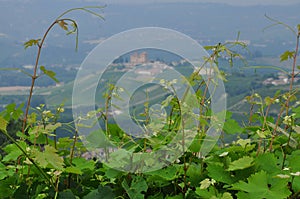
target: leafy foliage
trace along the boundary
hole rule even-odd
[[[232,185],[232,189],[238,190],[242,191],[237,194],[238,198],[246,198],[253,199],[258,197],[269,199],[275,198],[278,199],[283,199],[288,197],[291,193],[288,188],[287,185],[287,180],[285,179],[277,179],[272,181],[274,182],[270,182],[270,180],[268,180],[268,176],[266,172],[265,171],[261,171],[259,172],[254,174],[247,178],[248,182],[247,183],[243,181],[237,183]]]

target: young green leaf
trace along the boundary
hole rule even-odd
[[[203,180],[200,182],[200,189],[205,189],[209,188],[212,184],[210,179],[207,178]]]
[[[232,171],[239,170],[251,167],[252,165],[253,167],[253,164],[254,158],[247,156],[245,156],[241,158],[230,163],[228,169],[228,171]]]
[[[70,173],[81,175],[83,174],[83,173],[80,168],[75,167],[71,166],[73,167],[69,167],[65,168],[65,172]]]
[[[220,199],[233,199],[232,195],[228,192],[225,192],[222,196],[222,198]]]
[[[56,75],[56,73],[50,70],[47,70],[44,66],[40,66],[40,70],[46,75],[49,77],[57,83],[59,82],[57,78],[55,77]]]
[[[40,39],[32,39],[28,41],[23,44],[25,49],[27,49],[27,48],[35,45],[39,45],[39,43]]]
[[[284,52],[280,57],[280,61],[282,62],[285,61],[294,57],[295,53],[294,51],[288,51]]]

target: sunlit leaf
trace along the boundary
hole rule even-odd
[[[27,48],[35,45],[39,45],[39,43],[40,39],[32,39],[28,41],[23,44],[25,49],[27,49]]]
[[[239,139],[239,141],[238,139],[236,143],[240,145],[244,148],[251,143],[251,139]]]
[[[281,53],[280,60],[281,62],[285,61],[294,57],[295,53],[294,51],[288,51],[284,52],[282,55]]]
[[[80,168],[74,167],[67,167],[66,169],[65,167],[65,172],[70,173],[77,174],[81,175],[83,173]]]
[[[5,146],[4,150],[7,154],[3,159],[2,161],[5,162],[17,160],[19,156],[23,154],[21,150],[18,148],[16,144],[10,144],[6,146]],[[25,150],[27,145],[26,144],[25,142],[21,141],[17,143],[19,144],[18,145],[24,150]]]
[[[253,167],[253,164],[254,158],[247,156],[245,156],[241,158],[230,163],[228,169],[228,171],[232,171],[239,170],[251,167],[252,165]]]
[[[56,75],[56,73],[50,70],[47,70],[44,66],[40,66],[40,70],[46,75],[49,77],[57,83],[59,82],[57,78],[55,77]]]
[[[64,162],[63,157],[59,156],[55,148],[49,145],[46,145],[45,148],[46,149],[42,152],[35,150],[34,153],[35,157],[34,158],[37,163],[39,163],[40,166],[44,168],[52,168],[62,170],[64,165]]]
[[[206,188],[210,187],[211,183],[210,179],[207,178],[203,180],[200,182],[200,189],[208,189]]]
[[[233,199],[232,195],[228,192],[226,192],[222,195],[221,199]]]

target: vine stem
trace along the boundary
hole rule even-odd
[[[30,90],[27,102],[26,109],[24,115],[22,129],[22,133],[25,134],[25,131],[28,117],[31,101],[35,84],[36,79],[40,76],[37,75],[38,66],[42,49],[43,45],[48,34],[53,27],[61,21],[72,21],[74,24],[74,20],[70,19],[57,19],[48,27],[42,38],[41,42],[37,44],[38,50],[34,68],[33,73],[33,75],[31,75],[31,83]]]
[[[295,78],[295,71],[297,60],[299,49],[299,43],[300,31],[299,31],[296,38],[296,44],[295,53],[293,57],[293,63],[292,68],[291,79],[289,89],[289,94],[285,103],[286,116],[287,114],[288,116],[289,104],[289,103],[291,99],[291,95]],[[272,150],[274,139],[275,141],[277,127],[279,126],[279,121],[284,111],[284,109],[283,107],[278,115],[276,122],[275,127],[272,134],[273,134],[272,137],[269,148],[270,152]],[[285,127],[286,131],[288,129],[288,125],[286,125]]]
[[[79,130],[75,129],[75,134],[73,139],[73,141],[74,139],[73,144],[71,148],[70,155],[70,164],[71,166],[73,161],[75,149],[78,138],[78,131]],[[70,172],[68,176],[67,187],[70,188],[71,181],[71,177],[72,175]]]
[[[25,131],[27,120],[28,115],[30,106],[33,93],[33,91],[35,84],[36,79],[38,78],[37,73],[38,66],[41,52],[42,48],[42,47],[47,36],[49,32],[58,21],[56,20],[50,25],[43,36],[43,37],[40,43],[38,43],[38,51],[37,55],[34,69],[33,74],[31,77],[31,85],[29,95],[25,112],[23,121],[22,130],[23,135],[25,132]]]
[[[295,71],[297,60],[299,49],[299,43],[300,31],[297,35],[296,42],[296,46],[295,53],[293,57],[293,61],[291,77],[290,85],[289,90],[289,94],[288,98],[286,102],[286,115],[288,115],[289,104],[291,96],[291,91],[292,93],[293,86],[295,79]],[[287,126],[286,127],[287,129]]]

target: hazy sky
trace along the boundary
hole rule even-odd
[[[133,4],[158,3],[170,3],[179,2],[186,3],[190,2],[197,3],[221,3],[235,5],[243,6],[252,5],[280,5],[295,4],[299,4],[300,2],[299,0],[61,0],[65,2],[70,2],[70,3],[75,1],[80,2],[96,2],[106,4]],[[38,1],[36,0],[13,0],[16,2],[25,3]],[[0,0],[0,2],[8,2],[12,0],[10,0]]]
[[[298,0],[105,0],[81,0],[79,1],[98,2],[104,2],[108,4],[111,3],[119,3],[117,4],[124,3],[148,3],[153,2],[157,3],[176,2],[203,2],[218,3],[222,3],[238,5],[280,5],[293,4],[300,3],[300,1]]]

